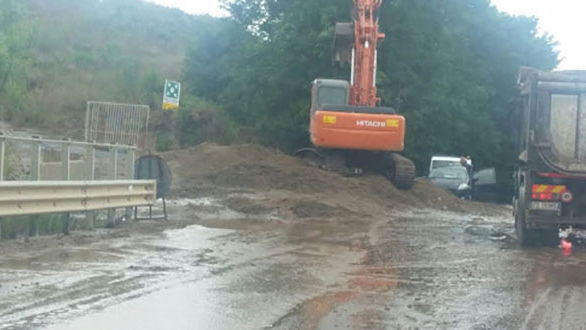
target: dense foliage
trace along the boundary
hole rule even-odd
[[[516,75],[520,66],[527,65],[551,70],[559,63],[552,38],[537,34],[537,21],[533,18],[511,16],[497,11],[487,0],[386,0],[381,11],[381,28],[387,35],[379,54],[379,89],[385,105],[393,106],[408,119],[407,154],[422,168],[432,154],[469,154],[484,166],[510,167],[513,160],[513,138],[509,124],[510,104],[515,96]],[[240,123],[256,127],[267,142],[291,150],[307,143],[307,126],[309,102],[309,83],[317,77],[349,79],[349,68],[342,68],[332,63],[333,30],[335,22],[350,21],[351,1],[327,0],[223,0],[232,15],[210,33],[202,34],[188,56],[185,79],[189,82],[190,91],[224,106],[231,116]]]

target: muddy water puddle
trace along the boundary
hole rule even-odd
[[[209,241],[217,234],[210,230],[203,230],[197,233],[199,248],[192,243],[192,250],[166,246],[168,242],[174,242],[173,231],[166,234],[167,238],[145,237],[129,241],[128,239],[108,241],[109,246],[97,243],[77,248],[52,249],[29,257],[7,258],[0,260],[1,281],[0,294],[10,304],[0,304],[0,328],[14,329],[25,328],[33,329],[48,324],[55,323],[131,299],[183,281],[190,277],[205,276],[210,274],[207,264],[202,264],[205,260],[206,248],[213,245]]]
[[[59,248],[11,257],[0,258],[0,329],[35,329],[47,326],[51,329],[126,329],[130,328],[153,329],[258,329],[270,326],[285,314],[311,296],[336,283],[358,258],[359,253],[351,251],[346,245],[320,241],[321,229],[308,240],[304,231],[261,231],[218,229],[193,226],[182,229],[169,230],[160,235],[111,240],[106,244],[98,242],[75,248]]]

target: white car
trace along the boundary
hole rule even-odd
[[[434,169],[445,167],[458,166],[462,166],[460,162],[460,157],[444,156],[433,156],[431,159],[429,171],[430,174]]]

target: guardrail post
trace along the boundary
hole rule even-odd
[[[71,180],[71,160],[70,162],[71,154],[71,150],[70,139],[66,139],[67,142],[62,143],[61,149],[62,153],[63,176],[63,179],[68,181]]]
[[[91,145],[87,145],[86,156],[87,157],[86,162],[87,180],[91,181],[95,180],[95,146]],[[97,216],[97,211],[86,211],[86,219],[89,223],[90,227],[90,231],[94,229]]]
[[[39,216],[37,215],[33,215],[29,217],[29,222],[28,224],[29,228],[28,233],[28,237],[35,237],[39,236]]]
[[[2,134],[0,132],[1,137],[0,138],[0,181],[4,181],[5,171],[5,163],[6,145],[6,141]]]
[[[130,168],[128,168],[128,180],[134,180],[135,178],[135,150],[133,149],[127,149],[128,164],[126,165]],[[125,212],[126,218],[129,221],[133,220],[133,209],[131,208],[126,208]]]
[[[71,213],[66,213],[63,218],[63,224],[62,233],[65,235],[69,235],[70,233],[70,227]]]
[[[118,149],[115,145],[111,145],[110,150],[110,162],[111,170],[109,174],[109,179],[113,180],[117,180],[118,174]],[[108,225],[114,227],[115,225],[115,221],[116,209],[108,209],[107,212],[107,219]]]
[[[41,173],[42,151],[42,145],[40,139],[40,137],[35,137],[33,138],[40,140],[32,142],[33,151],[32,155],[31,174],[31,180],[35,181],[39,181],[40,179]]]
[[[108,226],[115,227],[116,223],[115,215],[116,217],[116,209],[107,209],[107,220]]]

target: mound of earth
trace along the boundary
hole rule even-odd
[[[167,152],[160,155],[168,162],[173,174],[173,197],[192,198],[208,196],[225,197],[225,204],[245,214],[264,214],[272,212],[287,212],[290,216],[299,218],[316,217],[338,217],[345,216],[360,217],[386,214],[389,210],[402,209],[434,208],[459,212],[467,212],[473,209],[476,213],[483,208],[482,204],[461,201],[451,194],[433,185],[423,178],[417,179],[414,187],[408,191],[398,190],[387,180],[379,175],[369,174],[359,177],[348,177],[308,165],[299,159],[261,146],[248,144],[227,146],[210,143],[205,143],[189,149]],[[255,194],[254,201],[247,197],[233,197],[237,194]]]
[[[298,159],[257,145],[242,145],[222,146],[215,144],[205,143],[189,149],[165,153],[161,156],[168,161],[173,173],[176,194],[183,196],[195,193],[215,193],[226,188],[249,190],[263,190],[270,189],[287,190],[297,192],[324,192],[339,185],[338,176],[309,167]]]

